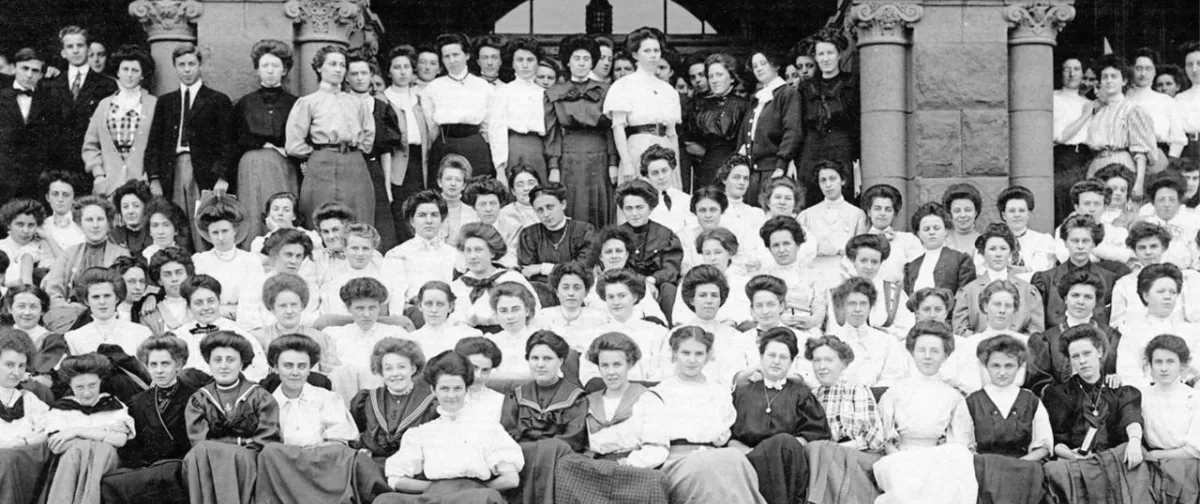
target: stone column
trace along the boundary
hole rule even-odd
[[[1054,196],[1052,107],[1054,66],[1053,55],[1056,38],[1061,28],[1075,17],[1074,0],[1056,1],[1038,1],[1008,5],[1003,12],[1009,26],[1009,83],[1010,175],[1012,184],[1025,186],[1034,192],[1040,211],[1034,212],[1029,226],[1044,232],[1053,231],[1053,202]]]
[[[295,69],[299,78],[301,96],[317,89],[320,79],[312,67],[313,58],[319,49],[330,44],[349,47],[351,35],[362,28],[365,22],[363,8],[358,2],[351,0],[289,0],[284,6],[284,14],[299,26],[295,40],[296,50]]]
[[[907,132],[908,46],[911,42],[909,28],[922,17],[923,9],[917,3],[860,1],[850,9],[850,20],[857,30],[857,45],[859,53],[861,100],[861,167],[864,190],[872,185],[883,183],[892,185],[904,193],[907,186]]]
[[[198,0],[134,0],[129,5],[128,10],[131,16],[137,18],[148,35],[148,41],[151,47],[151,55],[157,69],[155,77],[154,94],[160,94],[175,89],[179,84],[172,62],[172,51],[181,44],[197,42],[195,20],[201,16],[203,8]]]

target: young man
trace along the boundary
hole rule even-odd
[[[468,159],[473,174],[496,176],[491,151],[484,136],[487,126],[490,107],[495,87],[484,79],[469,73],[468,68],[472,46],[464,34],[443,34],[436,39],[436,44],[447,74],[436,78],[426,86],[425,90],[433,106],[433,119],[441,134],[430,147],[430,163],[439,163],[448,154],[460,154]]]
[[[88,126],[100,100],[113,94],[117,91],[116,81],[89,66],[89,49],[91,41],[87,30],[73,25],[63,28],[58,34],[62,57],[68,62],[68,69],[47,81],[47,88],[52,89],[63,104],[65,121],[63,139],[63,145],[72,151],[81,149]],[[77,172],[83,172],[83,162],[79,155],[64,157],[65,168]]]
[[[13,59],[16,69],[14,81],[0,89],[0,201],[7,202],[19,197],[39,200],[42,192],[38,186],[38,178],[41,173],[57,166],[72,157],[78,165],[78,171],[82,173],[82,161],[78,151],[82,148],[82,133],[74,151],[62,147],[63,110],[62,99],[57,93],[39,84],[44,75],[47,61],[33,49],[26,48],[18,51]]]
[[[640,163],[642,176],[649,182],[658,195],[658,204],[653,207],[650,216],[651,220],[669,229],[678,232],[684,229],[691,216],[690,207],[691,195],[671,186],[672,177],[671,172],[679,168],[675,151],[660,145],[651,145],[642,155]]]
[[[145,164],[152,191],[157,196],[165,196],[184,209],[190,219],[194,220],[197,204],[203,191],[226,192],[229,188],[229,180],[237,180],[231,171],[236,165],[237,147],[234,139],[233,106],[228,96],[205,85],[202,80],[202,56],[199,49],[191,43],[185,43],[172,50],[172,61],[181,84],[179,89],[160,96],[150,128]],[[193,229],[193,238],[197,251],[207,250],[210,246],[201,239],[198,229]]]
[[[1068,260],[1049,270],[1035,273],[1030,283],[1041,293],[1045,307],[1045,326],[1050,327],[1060,324],[1066,317],[1066,291],[1061,288],[1067,275],[1076,270],[1090,271],[1103,281],[1103,292],[1097,292],[1098,299],[1095,310],[1095,319],[1102,323],[1107,323],[1112,290],[1117,278],[1129,273],[1129,267],[1115,263],[1112,267],[1120,269],[1117,274],[1090,259],[1096,244],[1103,241],[1104,229],[1096,219],[1087,215],[1077,215],[1069,218],[1061,227],[1060,238],[1066,241],[1070,253]]]

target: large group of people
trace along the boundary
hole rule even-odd
[[[0,86],[0,279],[0,501],[16,503],[250,502],[461,503],[812,503],[1133,502],[1200,493],[1200,398],[1189,357],[1200,328],[1200,152],[1199,43],[1184,47],[1184,72],[1169,73],[1152,51],[1139,51],[1132,68],[1110,56],[1090,64],[1099,84],[1082,90],[1083,59],[1063,59],[1063,89],[1055,92],[1055,202],[1037,201],[1028,187],[1012,186],[995,195],[997,222],[982,222],[984,197],[971,183],[952,185],[938,201],[904,202],[901,189],[883,184],[859,188],[858,84],[842,57],[849,44],[839,30],[825,30],[798,43],[790,57],[758,50],[745,62],[726,52],[675,59],[659,29],[635,29],[620,48],[603,36],[567,35],[553,60],[533,40],[444,34],[426,47],[397,46],[376,62],[331,44],[298,63],[288,43],[262,39],[249,50],[260,88],[234,101],[203,79],[206,53],[184,42],[170,56],[180,87],[155,98],[145,87],[155,63],[140,47],[122,47],[99,63],[87,31],[71,25],[58,33],[67,68],[51,71],[32,48],[15,53],[13,80]],[[282,87],[295,64],[312,65],[320,87],[299,98]],[[1037,204],[1056,210],[1055,230],[1029,228]]]

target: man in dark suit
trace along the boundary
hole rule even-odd
[[[932,202],[921,205],[915,210],[910,223],[926,250],[925,254],[904,265],[903,288],[906,294],[910,296],[920,287],[934,287],[943,288],[956,293],[976,278],[976,271],[971,256],[945,246],[945,242],[951,223],[951,216],[940,203]]]
[[[16,73],[10,84],[0,89],[0,202],[6,202],[15,197],[41,198],[43,194],[38,188],[38,180],[41,173],[57,165],[61,160],[64,152],[59,143],[62,133],[63,108],[51,91],[39,85],[45,69],[45,59],[32,49],[27,48],[19,50],[14,58]]]
[[[1070,363],[1061,343],[1063,334],[1070,328],[1082,325],[1094,326],[1107,336],[1107,348],[1102,360],[1105,374],[1116,374],[1116,350],[1121,333],[1105,324],[1097,321],[1095,316],[1099,302],[1105,295],[1105,282],[1100,276],[1088,270],[1079,268],[1064,276],[1058,286],[1059,293],[1065,300],[1065,319],[1057,325],[1049,326],[1045,332],[1032,335],[1028,342],[1030,356],[1025,387],[1040,396],[1048,386],[1066,381],[1072,374]]]
[[[173,64],[180,80],[180,89],[160,96],[151,125],[145,163],[153,194],[160,196],[164,195],[182,207],[193,221],[197,203],[203,190],[222,194],[227,190],[237,154],[232,120],[234,107],[228,96],[204,85],[201,79],[202,56],[196,46],[190,43],[178,46],[173,52]],[[200,234],[193,228],[193,235],[198,250],[207,250],[207,244],[200,239]]]
[[[1104,287],[1096,302],[1094,320],[1107,325],[1112,291],[1117,279],[1131,272],[1127,266],[1110,261],[1106,264],[1091,261],[1092,252],[1097,244],[1103,241],[1105,232],[1102,224],[1092,216],[1076,214],[1068,218],[1060,228],[1060,236],[1067,244],[1069,259],[1052,269],[1036,273],[1032,278],[1031,283],[1042,295],[1045,306],[1046,328],[1057,326],[1066,319],[1065,291],[1061,287],[1069,273],[1079,270],[1089,271],[1102,280]]]
[[[73,25],[63,28],[58,34],[61,46],[61,55],[68,63],[67,69],[52,78],[46,80],[46,87],[54,92],[63,104],[65,119],[63,142],[63,150],[69,151],[69,155],[64,156],[65,169],[83,174],[82,144],[93,113],[102,99],[117,92],[117,84],[112,78],[92,70],[88,64],[89,36],[85,29]],[[85,177],[88,187],[81,188],[85,193],[90,192],[90,177]]]

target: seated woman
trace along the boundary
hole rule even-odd
[[[1161,492],[1172,495],[1194,495],[1197,490],[1195,476],[1200,460],[1200,413],[1200,393],[1180,380],[1190,363],[1190,350],[1183,338],[1168,333],[1153,338],[1147,346],[1144,354],[1154,373],[1155,384],[1144,392],[1142,398],[1142,409],[1145,425],[1146,460],[1154,462],[1162,477]]]
[[[643,180],[635,180],[621,185],[616,191],[614,200],[627,222],[618,227],[629,233],[635,243],[640,245],[628,250],[629,255],[626,267],[646,277],[647,297],[657,301],[664,314],[670,315],[675,297],[675,291],[680,280],[680,268],[683,257],[682,246],[677,235],[669,228],[650,219],[651,210],[658,204],[658,194],[651,185]]]
[[[736,326],[751,320],[749,301],[744,295],[744,289],[749,277],[741,273],[744,269],[731,266],[732,262],[739,253],[740,242],[731,230],[720,227],[702,231],[693,241],[684,243],[684,248],[696,251],[699,262],[691,264],[687,271],[696,266],[705,265],[717,268],[725,277],[730,289],[729,297],[718,311],[717,319],[730,325]],[[684,300],[681,292],[677,291],[672,320],[681,325],[696,316]]]
[[[100,482],[105,473],[117,468],[120,462],[117,450],[135,435],[135,424],[125,405],[115,397],[100,391],[101,383],[112,370],[109,360],[101,354],[88,353],[69,357],[62,362],[60,372],[70,386],[71,395],[57,401],[45,417],[45,431],[49,436],[47,441],[50,451],[57,456],[53,467],[45,502],[61,503],[74,502],[100,502]]]
[[[381,239],[377,230],[366,224],[355,222],[346,225],[341,231],[345,260],[336,262],[330,265],[317,280],[320,297],[320,314],[325,315],[336,315],[347,316],[352,315],[348,307],[341,298],[341,289],[354,279],[369,277],[381,282],[385,281],[388,293],[401,290],[394,279],[404,277],[391,269],[397,264],[380,257],[376,249]],[[383,315],[390,314],[401,315],[404,307],[403,300],[385,298],[381,307],[389,311]]]
[[[603,308],[591,306],[585,306],[584,302],[595,285],[595,278],[590,269],[575,263],[556,265],[549,278],[549,286],[554,289],[559,306],[541,308],[531,325],[564,334],[574,331],[590,329],[605,323],[610,317]]]
[[[403,220],[412,232],[412,238],[386,252],[385,259],[394,260],[405,286],[395,294],[398,298],[392,302],[392,311],[396,311],[408,300],[416,296],[417,290],[427,282],[436,280],[449,283],[453,280],[454,267],[459,255],[454,246],[446,242],[441,233],[448,213],[447,202],[438,192],[431,189],[419,192],[409,197],[403,206]]]
[[[495,261],[500,267],[512,269],[517,267],[516,247],[510,244],[509,236],[500,229],[500,209],[512,197],[501,181],[485,176],[478,176],[470,179],[462,196],[463,202],[471,206],[476,212],[479,219],[478,223],[492,226],[500,236],[506,248],[505,253]],[[461,255],[455,266],[455,271],[466,271],[465,259]],[[515,233],[511,238],[515,240]],[[463,230],[460,226],[460,235]]]
[[[535,329],[528,325],[535,315],[536,295],[523,285],[513,282],[502,282],[491,289],[490,296],[493,310],[497,315],[497,319],[501,328],[500,332],[484,335],[497,345],[503,355],[513,357],[525,355],[526,343]],[[510,358],[502,366],[499,362],[493,370],[493,378],[503,380],[526,380],[530,378],[530,367],[516,358]]]
[[[71,355],[81,355],[97,351],[101,345],[116,345],[128,356],[135,355],[140,344],[151,335],[149,329],[145,326],[117,318],[118,305],[125,297],[126,291],[124,279],[114,270],[102,268],[89,268],[80,275],[75,296],[86,303],[92,321],[84,326],[67,332],[65,338]]]
[[[607,271],[626,269],[634,273],[628,266],[631,253],[636,247],[632,234],[620,227],[612,226],[602,229],[597,236],[595,253],[596,261],[594,273],[598,279]],[[654,297],[645,296],[646,284],[643,277],[639,273],[639,278],[643,279],[642,294],[636,303],[634,313],[638,319],[653,317],[661,321],[662,325],[666,325],[668,319]],[[599,281],[588,294],[585,303],[589,306],[602,307],[606,300],[598,293]]]
[[[795,335],[789,328],[777,327],[765,332],[757,339],[763,379],[740,384],[733,391],[733,403],[738,415],[731,428],[732,436],[730,445],[745,451],[758,476],[759,488],[769,504],[787,504],[805,500],[809,481],[809,472],[804,447],[810,442],[829,439],[831,435],[825,412],[810,389],[798,380],[790,380],[787,375],[799,350]]]
[[[782,317],[783,323],[794,330],[802,337],[819,336],[821,324],[825,321],[826,299],[824,293],[828,288],[824,281],[824,273],[816,271],[799,258],[800,247],[806,242],[806,233],[795,219],[789,216],[777,216],[769,219],[762,227],[759,233],[764,245],[770,249],[773,263],[763,268],[762,273],[775,276],[785,281],[788,287],[785,312]]]
[[[110,229],[110,237],[113,242],[128,248],[132,256],[139,256],[142,252],[151,242],[150,232],[145,211],[146,207],[151,201],[153,197],[148,184],[143,180],[128,180],[112,193],[112,204],[119,211],[120,221]]]
[[[982,208],[982,198],[978,190],[972,185],[965,182],[949,186],[943,194],[940,204],[947,214],[946,228],[951,230],[944,238],[945,245],[954,250],[968,255],[973,254],[976,241],[980,235],[976,228],[978,217]],[[919,226],[913,226],[913,230],[920,237]]]
[[[733,242],[740,246],[730,253],[730,260],[738,274],[743,275],[759,271],[761,264],[762,251],[757,234],[758,228],[753,228],[732,218],[724,218],[730,205],[727,193],[715,186],[698,187],[693,193],[691,199],[691,212],[686,223],[678,232],[684,252],[684,256],[681,267],[684,274],[693,266],[705,263],[703,252],[695,244],[701,234],[721,228],[728,229],[735,237]]]
[[[456,246],[460,227],[468,223],[480,221],[473,208],[465,203],[462,198],[467,182],[472,176],[472,166],[470,161],[463,156],[456,154],[448,154],[440,160],[437,176],[437,185],[441,190],[440,195],[447,205],[447,209],[440,233],[442,239],[451,246]]]
[[[264,282],[261,294],[263,305],[270,308],[274,323],[254,330],[251,335],[261,348],[268,348],[271,342],[284,335],[293,334],[300,334],[310,337],[321,347],[321,360],[313,368],[327,375],[335,368],[341,365],[335,342],[330,336],[303,321],[310,294],[307,282],[297,275],[284,272],[274,274]]]
[[[500,331],[495,312],[490,308],[489,290],[498,283],[511,282],[519,284],[533,292],[533,287],[520,273],[497,265],[497,261],[506,254],[507,246],[498,231],[490,225],[476,222],[461,225],[457,242],[457,247],[465,259],[466,271],[450,284],[456,299],[451,321],[474,327],[485,333],[491,334]],[[540,302],[535,298],[534,313],[541,308]]]
[[[843,187],[848,181],[852,182],[851,166],[846,166],[835,160],[827,159],[818,162],[812,167],[811,178],[804,183],[819,187],[821,192],[819,201],[800,212],[797,220],[808,233],[810,238],[816,246],[817,255],[812,264],[812,268],[820,272],[831,273],[840,269],[846,245],[850,238],[866,232],[868,228],[866,216],[863,211],[843,198]]]
[[[923,321],[916,324],[905,341],[919,374],[899,381],[885,392],[879,403],[885,434],[885,457],[874,464],[874,475],[883,494],[876,502],[880,504],[909,502],[944,503],[976,503],[978,486],[974,474],[972,456],[969,450],[973,429],[967,405],[959,392],[939,379],[940,368],[955,349],[955,340],[948,325],[940,322]]]
[[[315,246],[319,249],[321,244],[320,235],[316,232],[302,227],[303,221],[302,216],[297,213],[298,199],[296,195],[289,192],[281,192],[272,195],[267,199],[262,217],[266,233],[260,236],[256,236],[252,239],[249,250],[254,253],[262,253],[267,239],[278,231],[285,229],[295,229],[307,235]]]
[[[4,312],[12,316],[13,328],[23,331],[32,341],[35,350],[28,357],[26,368],[29,375],[44,385],[51,386],[53,381],[52,376],[54,370],[70,350],[63,335],[49,332],[41,324],[41,320],[49,306],[49,296],[39,287],[32,285],[22,285],[7,289],[3,299]]]
[[[830,441],[810,443],[806,449],[810,456],[810,470],[814,471],[809,480],[808,502],[818,504],[833,502],[872,502],[879,494],[872,475],[872,465],[879,460],[884,445],[884,431],[875,397],[870,389],[865,386],[848,383],[842,376],[846,368],[856,357],[852,348],[836,336],[824,336],[806,341],[804,357],[812,363],[813,371],[820,384],[813,392],[825,414],[831,432]]]
[[[920,239],[925,250],[921,256],[906,264],[904,270],[903,286],[906,293],[911,294],[917,290],[930,287],[943,288],[955,293],[975,279],[976,270],[969,252],[962,252],[959,247],[947,245],[947,229],[951,223],[951,215],[939,203],[926,203],[916,209],[910,223]],[[980,235],[974,230],[974,217],[971,217],[970,233],[973,241]],[[959,224],[959,217],[955,217],[954,223]],[[973,250],[974,241],[971,247],[965,250]]]
[[[966,336],[956,336],[956,352],[945,361],[939,374],[944,381],[968,395],[979,390],[990,382],[987,365],[975,356],[976,350],[984,340],[996,335],[1002,334],[1016,337],[1023,345],[1029,340],[1029,336],[1010,329],[1013,325],[1012,319],[1021,309],[1019,291],[1015,284],[1007,280],[996,280],[987,286],[980,295],[977,302],[986,320],[986,328],[982,331]],[[1026,369],[1020,369],[1015,377],[1015,382],[1018,387],[1025,385]]]
[[[70,299],[76,285],[79,274],[91,267],[109,267],[117,257],[129,255],[128,249],[109,241],[108,233],[116,212],[110,202],[97,196],[87,195],[77,199],[73,208],[73,216],[84,232],[84,243],[68,248],[56,261],[42,281],[41,285],[51,297],[51,306],[46,319],[47,328],[53,331],[63,330],[70,327],[85,308],[81,300],[72,304]]]
[[[178,247],[189,251],[193,244],[190,234],[187,217],[183,210],[169,200],[162,198],[154,198],[146,207],[145,211],[150,241],[141,251],[141,256],[149,263],[156,253],[167,248]]]
[[[44,225],[46,217],[44,207],[34,200],[21,198],[7,202],[0,209],[0,229],[5,229],[7,236],[0,240],[0,251],[7,255],[11,265],[4,273],[2,286],[10,288],[25,284],[35,284],[64,252],[56,243],[41,236],[39,230]]]
[[[78,172],[58,169],[45,172],[39,178],[40,187],[46,187],[45,199],[50,211],[45,222],[41,227],[44,233],[43,238],[53,242],[62,250],[66,249],[84,242],[84,235],[78,223],[74,221],[72,214],[72,207],[77,195],[85,195],[76,188],[82,188],[82,181]]]
[[[372,389],[380,385],[380,378],[371,373],[371,353],[375,344],[387,337],[405,338],[408,333],[401,327],[379,323],[378,319],[388,299],[389,291],[378,279],[368,278],[354,278],[341,287],[339,296],[353,319],[351,324],[324,328],[324,332],[332,339],[340,364],[330,376],[335,391],[347,402],[362,389]]]
[[[662,399],[643,384],[629,382],[629,371],[643,357],[637,343],[626,334],[611,332],[596,338],[587,350],[587,360],[601,370],[604,388],[586,395],[587,406],[588,452],[581,456],[568,456],[560,460],[556,475],[556,500],[562,502],[581,500],[589,502],[639,504],[649,502],[665,504],[668,500],[663,473],[651,470],[663,464],[669,454],[668,421]],[[612,492],[615,481],[620,481],[621,492]]]
[[[1140,392],[1136,388],[1125,385],[1114,387],[1107,383],[1103,362],[1110,349],[1107,334],[1088,324],[1081,324],[1066,330],[1060,338],[1060,351],[1067,355],[1074,374],[1065,381],[1048,386],[1042,398],[1049,415],[1055,444],[1052,452],[1059,459],[1045,464],[1046,476],[1050,483],[1049,490],[1058,502],[1104,502],[1103,496],[1116,490],[1117,481],[1129,480],[1131,485],[1145,485],[1148,475],[1140,467],[1143,460],[1143,421]],[[1132,502],[1144,502],[1139,495]]]
[[[182,296],[181,287],[186,280],[196,274],[191,256],[187,251],[179,247],[169,247],[153,254],[148,267],[150,281],[159,287],[160,291],[144,297],[141,306],[133,308],[141,314],[141,323],[149,328],[153,334],[160,335],[173,332],[188,322],[188,301]],[[147,307],[150,302],[154,304],[153,308]]]
[[[1064,277],[1058,287],[1061,297],[1067,301],[1064,321],[1048,328],[1045,332],[1031,336],[1028,342],[1031,358],[1027,370],[1029,375],[1026,387],[1036,394],[1043,394],[1046,387],[1067,382],[1074,372],[1065,349],[1061,344],[1063,334],[1071,328],[1082,325],[1091,326],[1100,332],[1108,348],[1115,348],[1120,336],[1113,328],[1093,320],[1096,305],[1102,300],[1105,286],[1104,279],[1093,271],[1077,270],[1069,273]],[[1101,360],[1104,374],[1108,375],[1111,383],[1117,383],[1116,370],[1117,354],[1111,351],[1106,353]]]
[[[1034,273],[1051,269],[1057,264],[1056,249],[1057,241],[1052,235],[1030,229],[1029,224],[1030,217],[1035,209],[1035,199],[1032,191],[1024,186],[1014,185],[1005,189],[997,196],[996,205],[1002,221],[1016,239],[1018,245],[1012,248],[1012,273],[1023,275],[1021,280],[1028,280]]]
[[[120,449],[121,469],[107,473],[102,481],[103,502],[120,504],[152,501],[156,502],[187,503],[188,499],[186,484],[181,478],[182,459],[191,448],[184,414],[187,403],[196,390],[197,385],[180,379],[180,372],[188,359],[188,345],[182,340],[171,335],[150,337],[138,348],[138,358],[149,371],[153,381],[151,388],[134,396],[130,402],[129,409],[137,435]]]
[[[871,326],[867,322],[878,295],[873,284],[864,278],[852,277],[831,291],[832,305],[835,310],[843,313],[844,324],[836,335],[853,349],[856,358],[846,369],[846,380],[852,384],[870,387],[889,387],[910,376],[911,358],[905,354],[904,348],[894,336]],[[808,363],[802,362],[794,366],[803,377],[810,367]],[[811,387],[813,378],[806,376]]]
[[[483,335],[478,329],[467,325],[452,323],[449,318],[454,314],[457,298],[451,286],[445,282],[434,280],[423,285],[417,293],[416,302],[424,322],[423,326],[408,334],[406,338],[417,343],[425,354],[436,355],[453,348],[457,341],[467,337]]]
[[[222,316],[222,297],[223,285],[211,276],[200,274],[187,278],[180,288],[181,296],[188,301],[189,322],[176,329],[174,335],[185,341],[189,347],[189,359],[184,367],[210,374],[214,373],[201,351],[203,340],[209,335],[221,331],[234,332],[245,339],[254,357],[253,362],[249,359],[245,360],[242,371],[248,379],[256,383],[266,377],[269,372],[269,366],[265,362],[265,353],[258,340],[243,333],[236,323]]]
[[[444,352],[431,359],[423,372],[423,381],[428,382],[437,400],[438,418],[408,431],[401,441],[399,450],[387,460],[384,472],[389,486],[400,493],[383,494],[374,500],[375,504],[406,504],[426,502],[438,495],[445,502],[500,504],[504,502],[500,493],[518,488],[525,463],[521,448],[496,421],[486,421],[465,412],[467,391],[474,383],[474,372],[467,358],[455,352]]]
[[[493,341],[481,336],[474,336],[464,338],[458,341],[453,348],[454,352],[467,358],[471,363],[474,369],[474,381],[467,389],[467,413],[478,415],[490,422],[498,422],[501,416],[505,395],[487,387],[493,369],[501,364],[503,355]]]
[[[934,320],[948,324],[950,323],[950,316],[955,304],[955,296],[953,292],[942,288],[928,287],[916,291],[911,296],[908,304],[918,323],[923,320]]]
[[[530,504],[550,504],[554,502],[555,490],[555,469],[559,458],[566,454],[583,451],[587,446],[587,402],[581,387],[563,377],[562,366],[570,351],[570,347],[562,337],[550,331],[540,330],[532,334],[525,345],[524,357],[534,382],[516,386],[505,398],[501,415],[501,424],[508,433],[521,447],[526,462],[519,479],[526,483],[520,490],[520,498],[510,500]]]
[[[893,252],[891,245],[882,234],[861,234],[851,238],[845,245],[845,256],[850,262],[851,268],[839,276],[839,284],[849,278],[855,276],[871,281],[881,298],[873,305],[869,318],[871,326],[884,330],[901,341],[915,322],[914,316],[907,306],[909,298],[904,292],[900,281],[887,281],[881,271]],[[839,319],[839,312],[829,305],[827,312],[826,329],[827,333],[836,333],[844,325],[844,321]]]
[[[800,191],[799,185],[790,177],[775,177],[762,187],[761,193],[757,195],[759,205],[765,213],[764,222],[774,217],[782,216],[796,218],[800,208],[804,206],[803,195]]]
[[[674,330],[669,340],[674,373],[650,390],[662,398],[668,418],[687,418],[687,422],[672,422],[667,425],[670,453],[663,468],[668,477],[671,502],[734,502],[752,504],[765,504],[753,467],[739,449],[722,449],[731,439],[731,428],[737,415],[728,386],[711,382],[704,373],[713,349],[713,335],[699,327],[686,326]]]
[[[183,459],[190,499],[204,503],[248,502],[254,493],[258,473],[257,458],[264,445],[281,442],[279,405],[270,393],[242,375],[243,368],[252,363],[255,357],[249,340],[231,331],[217,331],[204,337],[200,345],[201,355],[212,371],[213,381],[192,395],[185,409],[187,432],[192,448]]]
[[[531,191],[541,184],[541,177],[535,170],[527,165],[521,164],[509,167],[505,170],[508,182],[507,187],[512,196],[512,202],[502,207],[499,211],[496,228],[501,233],[511,250],[517,251],[520,232],[527,226],[539,223],[539,218],[533,207],[530,199]]]
[[[1044,497],[1042,461],[1049,457],[1054,441],[1048,414],[1041,402],[1031,391],[1020,387],[1017,380],[1026,363],[1027,350],[1024,343],[1012,335],[1002,334],[983,340],[978,346],[976,356],[989,375],[988,383],[967,397],[966,404],[974,425],[975,474],[979,485],[980,501],[1040,504]]]
[[[280,274],[297,275],[305,285],[305,303],[301,306],[303,323],[309,325],[315,324],[320,317],[320,286],[315,276],[315,269],[312,261],[313,253],[313,243],[308,235],[295,229],[281,229],[271,234],[264,247],[264,275],[248,283],[248,289],[257,295],[248,296],[239,303],[237,319],[242,326],[256,330],[274,325],[277,321],[270,305],[265,305],[262,296],[266,282]]]
[[[0,373],[0,501],[15,504],[34,504],[40,493],[39,479],[51,454],[47,451],[45,422],[49,407],[34,394],[20,386],[20,381],[37,351],[31,339],[23,332],[10,328],[0,328],[0,368],[16,370],[18,372]]]
[[[911,232],[894,230],[893,225],[895,218],[902,211],[903,199],[899,190],[888,184],[877,184],[864,190],[861,197],[861,208],[867,213],[869,228],[865,234],[882,235],[890,244],[890,253],[881,266],[879,274],[884,281],[899,282],[903,280],[903,266],[923,254],[924,248],[918,238]]]
[[[628,335],[644,350],[642,359],[631,367],[631,379],[643,381],[657,381],[662,378],[664,370],[662,365],[667,356],[663,351],[669,330],[652,320],[635,317],[635,307],[644,296],[645,283],[638,274],[626,269],[605,271],[597,280],[596,289],[603,298],[607,308],[608,321],[584,331],[577,331],[570,335],[570,343],[576,351],[585,352],[595,338],[608,332],[618,332]],[[600,375],[599,369],[587,362],[580,362],[580,379],[583,384]]]
[[[1146,316],[1146,308],[1138,294],[1138,274],[1141,269],[1151,265],[1163,263],[1163,254],[1175,239],[1170,230],[1162,226],[1145,222],[1138,222],[1132,226],[1127,241],[1129,248],[1135,250],[1138,270],[1120,277],[1113,286],[1112,301],[1109,320],[1111,325],[1118,326],[1128,317]],[[1182,287],[1178,293],[1180,297],[1170,318],[1174,320],[1200,321],[1200,302],[1188,302],[1200,294],[1196,289],[1200,288],[1200,272],[1190,269],[1182,269]]]
[[[1015,308],[1017,312],[1010,315],[1010,327],[1004,328],[1024,334],[1035,334],[1043,331],[1045,322],[1043,301],[1040,292],[1029,283],[1014,265],[1014,251],[1019,250],[1018,240],[1007,225],[993,223],[977,239],[977,252],[984,266],[977,277],[957,292],[953,316],[955,335],[967,335],[985,330],[987,324],[982,312],[981,295],[991,283],[1004,280],[1016,287],[1018,293]]]
[[[140,256],[119,257],[110,268],[115,271],[124,279],[126,287],[126,295],[119,302],[117,309],[119,319],[139,323],[141,314],[133,311],[133,307],[142,305],[141,301],[149,291],[158,289],[154,286],[148,284],[148,265]]]
[[[246,238],[247,226],[243,225],[244,211],[235,199],[228,197],[215,197],[200,206],[195,217],[200,238],[212,246],[211,250],[194,254],[193,260],[197,274],[209,275],[218,280],[223,287],[221,295],[221,315],[235,321],[241,299],[256,297],[259,293],[253,291],[253,282],[264,275],[262,256],[237,248]]]
[[[367,452],[382,466],[382,461],[395,453],[407,431],[436,417],[434,398],[431,390],[422,383],[415,383],[426,363],[421,348],[411,340],[388,337],[381,340],[375,344],[370,358],[372,372],[382,379],[382,385],[376,388],[360,390],[350,402],[349,410],[360,435],[349,445]]]
[[[728,384],[733,383],[735,375],[749,367],[757,361],[754,357],[755,339],[748,338],[730,324],[717,321],[717,314],[720,308],[730,296],[730,288],[724,276],[715,266],[701,265],[694,268],[684,277],[681,290],[684,302],[695,315],[691,319],[678,321],[683,324],[700,327],[714,336],[713,352],[705,369],[706,376],[715,383]],[[670,352],[658,351],[661,369],[670,369]]]
[[[1182,335],[1191,347],[1197,344],[1197,337],[1200,333],[1200,324],[1190,323],[1173,318],[1183,285],[1183,274],[1178,267],[1170,262],[1145,266],[1137,275],[1138,295],[1146,309],[1145,315],[1128,317],[1113,328],[1121,334],[1116,346],[1116,373],[1120,378],[1120,384],[1136,387],[1144,393],[1155,379],[1150,361],[1143,358],[1145,347],[1152,338],[1162,334]]]
[[[320,360],[321,347],[309,337],[290,333],[271,342],[266,356],[272,368],[281,378],[281,384],[272,395],[278,406],[282,442],[266,444],[259,454],[255,497],[257,502],[333,502],[353,494],[367,503],[384,490],[384,481],[370,455],[351,448],[348,444],[358,439],[359,432],[341,397],[330,391],[307,384],[308,375]]]

